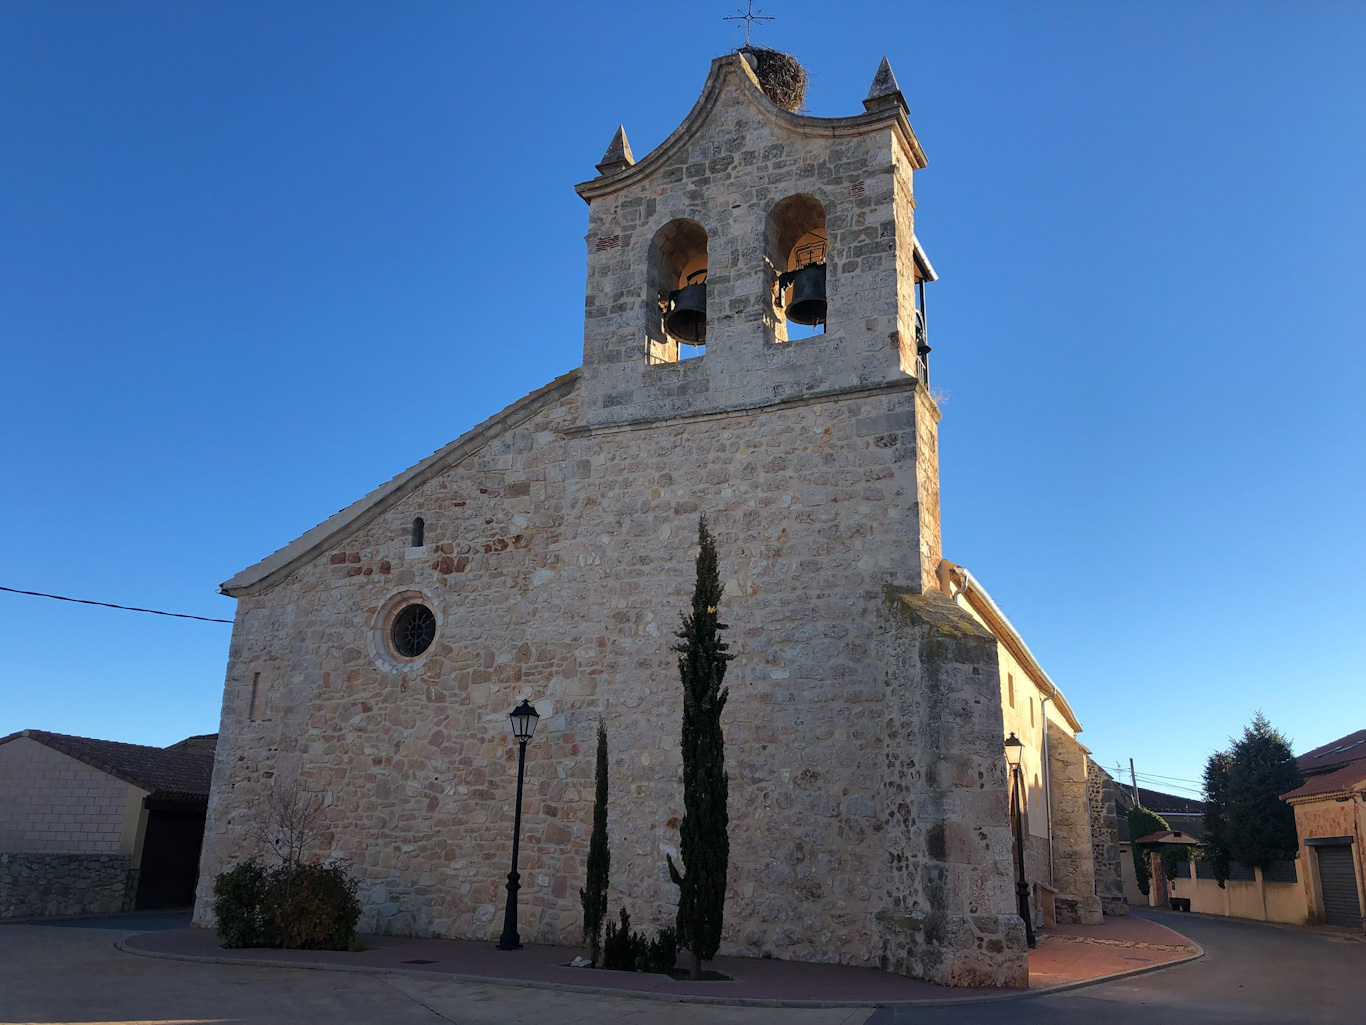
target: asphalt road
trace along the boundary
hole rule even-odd
[[[1206,950],[1205,958],[1131,978],[1048,996],[1030,997],[999,1003],[936,1008],[881,1009],[867,1020],[867,1025],[1125,1025],[1214,1025],[1220,1023],[1294,1025],[1363,1025],[1366,1021],[1366,941],[1339,933],[1172,912],[1141,911],[1140,915],[1167,925],[1196,941]]]
[[[1172,913],[1143,912],[1195,939],[1208,953],[1200,960],[1125,980],[1053,995],[982,1004],[902,1009],[765,1009],[681,1004],[419,978],[190,963],[144,958],[117,951],[113,941],[126,932],[181,925],[174,915],[0,927],[0,1023],[116,1023],[271,1025],[344,1025],[377,1022],[395,1025],[501,1025],[507,1023],[686,1025],[989,1025],[1215,1025],[1219,1023],[1298,1025],[1362,1025],[1366,1020],[1366,941],[1339,934]]]

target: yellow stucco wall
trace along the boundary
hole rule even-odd
[[[1049,691],[1024,668],[1007,646],[998,642],[998,661],[1000,672],[1004,734],[1014,732],[1024,745],[1021,764],[1025,787],[1025,810],[1028,832],[1034,836],[1045,838],[1048,834],[1046,784],[1043,752],[1046,721],[1050,721],[1074,738],[1077,732],[1049,701],[1045,706],[1044,699]],[[973,605],[971,600],[960,595],[956,602],[990,631],[991,625]]]
[[[1323,904],[1317,869],[1316,848],[1305,843],[1307,839],[1319,837],[1352,836],[1357,872],[1358,900],[1362,902],[1362,894],[1366,892],[1366,805],[1366,790],[1355,793],[1349,800],[1341,801],[1332,796],[1295,804],[1294,809],[1300,848],[1299,864],[1303,867],[1300,874],[1304,900],[1307,906],[1310,921],[1321,922],[1323,918]]]

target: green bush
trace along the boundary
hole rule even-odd
[[[262,915],[263,900],[267,885],[267,873],[255,860],[244,862],[221,874],[215,880],[213,909],[222,946],[229,948],[267,946]]]
[[[220,940],[224,947],[281,947],[291,949],[321,949],[344,950],[352,948],[361,907],[356,896],[357,885],[340,863],[283,866],[268,873],[252,860],[221,874],[215,882],[215,912]]]
[[[662,929],[652,938],[647,938],[643,933],[631,931],[629,915],[624,907],[619,912],[620,924],[608,920],[602,948],[603,968],[613,970],[660,973],[667,974],[673,970],[678,954],[677,932],[673,926]]]
[[[1148,851],[1136,843],[1138,839],[1149,834],[1170,829],[1168,823],[1161,817],[1143,807],[1135,807],[1128,810],[1127,819],[1134,865],[1139,890],[1146,896],[1150,891],[1150,869]],[[1174,866],[1171,871],[1175,872]]]

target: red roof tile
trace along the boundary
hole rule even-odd
[[[1355,761],[1332,772],[1312,776],[1308,778],[1304,785],[1281,796],[1283,800],[1287,800],[1332,794],[1351,790],[1360,783],[1366,782],[1366,759]]]
[[[1301,773],[1306,776],[1333,771],[1341,766],[1366,758],[1366,728],[1352,733],[1298,756],[1296,760]]]

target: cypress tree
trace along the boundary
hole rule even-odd
[[[1288,740],[1258,711],[1251,725],[1245,728],[1242,737],[1233,744],[1228,775],[1228,818],[1227,841],[1231,857],[1247,866],[1269,870],[1274,860],[1295,858],[1298,845],[1293,809],[1279,797],[1304,783]]]
[[[669,856],[667,860],[671,879],[680,889],[676,926],[680,944],[691,953],[691,978],[701,978],[701,962],[716,955],[722,932],[729,852],[728,829],[728,786],[720,718],[728,696],[722,685],[730,656],[719,632],[728,628],[717,619],[721,588],[715,543],[703,516],[699,520],[699,551],[696,562],[696,581],[690,614],[684,614],[676,652],[684,695],[681,740],[685,813],[680,828],[680,859],[685,870],[682,874]]]
[[[597,967],[601,946],[603,922],[607,911],[610,858],[607,837],[608,759],[607,737],[604,723],[600,720],[598,725],[593,820],[586,870],[586,886],[580,892],[584,914],[583,930],[590,949],[590,960],[593,967]]]

